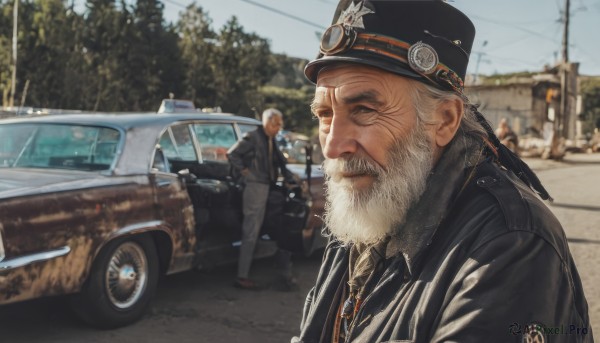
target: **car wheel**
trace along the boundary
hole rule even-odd
[[[100,253],[94,263],[88,279],[84,285],[80,293],[72,297],[71,302],[76,313],[90,325],[105,329],[123,326],[133,322],[142,317],[156,290],[159,268],[159,263],[155,246],[150,237],[140,236],[135,238],[119,239],[109,243]]]

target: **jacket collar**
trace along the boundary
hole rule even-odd
[[[256,131],[259,132],[260,136],[265,138],[267,141],[269,138],[264,130],[264,128],[261,124]]]
[[[479,163],[483,149],[483,145],[460,131],[451,142],[430,174],[425,192],[408,212],[405,223],[398,227],[395,235],[391,237],[386,249],[386,259],[402,254],[408,267],[407,271],[412,275],[421,256],[426,247],[431,244],[432,239],[437,229],[447,215],[452,204],[468,179],[468,170]]]
[[[264,128],[261,124],[261,126],[259,126],[257,130],[264,139],[268,141],[269,139],[273,140],[276,138],[274,137],[269,137],[266,133]]]

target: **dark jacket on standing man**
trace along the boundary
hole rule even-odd
[[[278,149],[274,138],[269,138],[264,131],[262,126],[256,130],[246,133],[241,140],[240,140],[229,149],[227,156],[231,164],[238,173],[245,168],[249,168],[249,173],[245,178],[245,182],[251,182],[267,184],[272,184],[276,182],[280,171],[286,180],[292,180],[292,174],[286,167],[286,160],[281,151]],[[273,154],[272,163],[272,168],[274,172],[273,179],[271,177],[269,168],[268,143],[269,139],[271,140]]]

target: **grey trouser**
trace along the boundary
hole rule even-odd
[[[245,186],[243,193],[243,215],[242,238],[238,266],[238,271],[237,276],[240,278],[247,278],[250,270],[255,247],[263,222],[269,191],[269,185],[260,183],[248,182]]]

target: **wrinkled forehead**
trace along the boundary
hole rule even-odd
[[[358,94],[368,95],[373,98],[389,96],[400,96],[408,85],[409,81],[405,78],[382,70],[378,68],[353,64],[340,64],[324,68],[320,71],[317,80],[315,94],[315,102],[325,101],[330,97],[343,98],[352,97]]]

